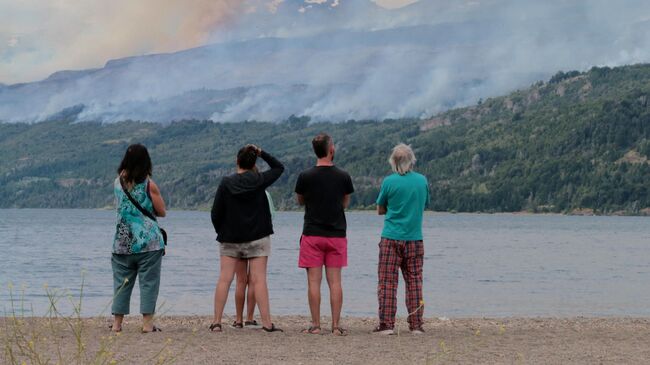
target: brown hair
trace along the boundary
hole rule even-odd
[[[257,157],[257,151],[255,147],[250,145],[242,147],[239,151],[237,155],[237,165],[241,168],[245,170],[250,170],[254,168],[256,163]]]
[[[328,155],[330,146],[332,139],[329,135],[325,133],[321,133],[315,137],[312,141],[313,150],[318,158],[323,158]]]

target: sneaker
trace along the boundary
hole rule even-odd
[[[253,321],[245,321],[244,323],[244,327],[250,329],[260,329],[263,327],[255,320],[251,320]]]
[[[412,329],[410,330],[411,334],[416,335],[420,335],[425,333],[425,332],[422,327],[420,327],[418,328]]]
[[[383,324],[375,328],[372,332],[373,334],[386,335],[392,335],[395,333],[394,332],[393,328],[390,328]]]

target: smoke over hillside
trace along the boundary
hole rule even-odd
[[[165,2],[158,14],[168,22],[176,18],[166,12],[171,9],[190,22],[178,27],[177,36],[191,45],[208,45],[174,53],[149,55],[109,61],[103,68],[56,73],[41,82],[0,86],[0,121],[38,121],[71,106],[83,105],[79,120],[115,121],[127,119],[165,122],[191,118],[233,122],[248,120],[279,121],[292,115],[307,115],[317,120],[375,119],[409,117],[426,117],[446,109],[464,105],[545,79],[558,70],[585,69],[596,66],[650,62],[650,2],[638,0],[609,1],[599,0],[511,0],[451,1],[423,0],[404,8],[389,10],[364,0],[295,0],[203,1],[195,0],[177,8]],[[173,48],[179,44],[172,42],[160,49]],[[117,41],[130,32],[117,32]],[[144,18],[155,23],[156,16]]]

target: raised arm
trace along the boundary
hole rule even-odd
[[[280,162],[274,157],[265,151],[260,150],[260,157],[269,165],[270,169],[261,173],[261,175],[263,178],[263,184],[264,188],[269,186],[275,182],[282,174],[284,170],[284,165]]]

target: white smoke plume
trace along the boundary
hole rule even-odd
[[[142,24],[163,23],[170,11],[185,14],[189,23],[168,25],[144,32],[144,39],[159,39],[155,42],[130,40],[135,30],[116,30],[115,43],[128,44],[128,54],[139,54],[138,48],[159,44],[161,51],[179,47],[178,39],[193,45],[214,44],[174,54],[148,56],[115,61],[98,70],[76,73],[60,73],[43,82],[0,88],[0,120],[40,120],[67,107],[85,104],[81,119],[112,121],[127,119],[167,122],[187,118],[210,119],[221,122],[249,120],[280,121],[291,115],[307,115],[316,120],[374,119],[429,116],[443,110],[472,103],[482,98],[498,95],[548,77],[559,70],[586,70],[593,66],[612,66],[650,61],[650,2],[643,0],[623,0],[619,2],[600,0],[423,0],[403,8],[388,10],[365,0],[204,1],[194,0],[199,11],[177,8],[172,4],[152,15],[146,15]],[[115,20],[116,24],[137,22],[139,15],[129,15],[128,20]],[[175,30],[175,37],[165,38],[167,26]],[[91,51],[100,53],[106,43],[99,42]],[[69,50],[77,55],[84,50]]]

